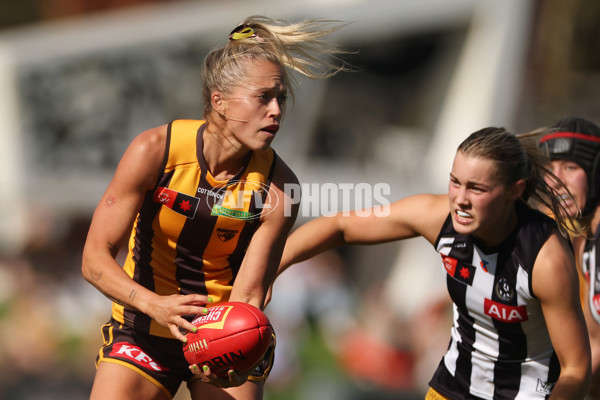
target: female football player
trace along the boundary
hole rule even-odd
[[[225,45],[210,52],[206,58],[202,74],[204,109],[204,120],[177,120],[141,133],[128,147],[95,211],[83,253],[82,270],[84,278],[113,301],[112,317],[102,329],[104,342],[97,359],[97,370],[90,399],[171,399],[183,381],[187,382],[192,399],[261,399],[269,359],[258,371],[230,371],[230,377],[219,378],[207,367],[189,366],[183,355],[182,344],[186,339],[184,332],[196,330],[187,317],[206,312],[206,305],[228,301],[246,302],[262,309],[267,289],[275,277],[286,237],[296,218],[297,208],[277,206],[287,198],[283,188],[286,183],[298,183],[295,175],[270,146],[279,131],[287,98],[292,93],[290,83],[291,69],[311,78],[324,78],[344,69],[344,65],[321,57],[337,54],[337,50],[322,38],[342,26],[332,26],[326,21],[308,21],[290,24],[256,16],[248,18],[231,32]],[[115,256],[126,242],[129,248],[122,267],[115,260]]]
[[[586,319],[592,352],[592,386],[590,394],[592,399],[600,399],[600,248],[600,127],[588,120],[577,117],[568,117],[560,120],[544,131],[540,141],[541,148],[549,155],[552,172],[565,184],[560,196],[566,199],[566,208],[570,216],[577,219],[579,224],[588,229],[584,235],[573,236],[572,240],[575,251],[576,264],[579,269],[581,280],[582,305]]]
[[[533,138],[519,138],[502,128],[486,128],[472,134],[458,146],[451,171],[447,195],[420,194],[407,197],[393,203],[386,217],[363,211],[313,219],[290,235],[284,250],[280,271],[325,250],[346,244],[374,244],[421,236],[431,243],[440,255],[449,293],[453,303],[454,315],[449,346],[431,380],[426,399],[483,399],[492,400],[535,399],[583,399],[590,382],[590,348],[578,293],[578,279],[571,248],[564,234],[571,226],[553,187],[545,181],[547,161]],[[558,215],[557,222],[527,204],[528,199],[542,202]]]

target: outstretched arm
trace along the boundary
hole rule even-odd
[[[447,195],[420,194],[404,198],[391,204],[387,210],[359,210],[348,213],[339,213],[333,216],[320,217],[305,224],[293,232],[287,240],[278,272],[280,274],[291,265],[310,258],[324,251],[347,244],[376,244],[419,236],[423,236],[433,244],[449,211]]]
[[[584,398],[590,385],[591,375],[590,346],[585,322],[579,298],[579,292],[577,271],[574,262],[572,252],[565,239],[554,233],[543,246],[534,265],[532,283],[534,294],[539,298],[550,336],[561,366],[560,376],[550,396],[551,400],[564,399],[574,400]]]

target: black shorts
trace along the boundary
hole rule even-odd
[[[182,342],[176,339],[163,338],[139,332],[130,327],[126,326],[111,318],[102,328],[102,333],[104,342],[96,359],[96,366],[101,362],[110,362],[122,365],[134,370],[156,385],[172,398],[176,393],[183,381],[189,382],[197,377],[189,369],[189,364],[184,356]],[[263,381],[267,379],[273,365],[276,340],[274,333],[272,343],[262,360],[248,379],[252,381]]]
[[[182,382],[191,380],[194,376],[189,369],[189,364],[185,358],[182,349],[182,342],[176,339],[164,338],[141,333],[112,319],[102,327],[102,332],[104,343],[96,360],[96,366],[101,362],[113,362],[131,368],[159,387],[166,393],[173,397],[178,390]]]

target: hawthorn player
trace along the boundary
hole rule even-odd
[[[572,238],[577,264],[580,269],[582,304],[586,319],[592,352],[592,367],[593,381],[590,393],[592,398],[600,398],[600,127],[588,120],[577,117],[565,117],[544,131],[540,141],[540,147],[547,152],[551,161],[550,167],[556,176],[565,184],[572,196],[572,201],[566,195],[569,214],[587,229],[586,234]]]
[[[82,270],[84,278],[113,301],[112,318],[103,328],[105,342],[97,359],[97,371],[90,399],[170,399],[177,391],[181,383],[186,380],[192,399],[261,399],[264,382],[245,381],[252,371],[232,371],[230,378],[221,378],[209,371],[193,374],[182,352],[183,330],[196,330],[187,318],[207,311],[205,306],[231,300],[263,308],[267,290],[274,280],[286,237],[296,218],[297,206],[278,208],[276,201],[287,201],[282,187],[287,183],[297,184],[297,178],[270,146],[280,127],[287,96],[291,93],[289,69],[318,80],[344,69],[320,58],[337,51],[321,37],[338,29],[320,21],[308,21],[291,24],[260,17],[250,17],[230,34],[227,44],[208,53],[203,70],[204,121],[177,121],[145,131],[134,139],[121,160],[113,178],[95,211],[83,253]],[[129,237],[129,249],[124,266],[118,265],[114,258]]]

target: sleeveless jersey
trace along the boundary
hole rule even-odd
[[[560,367],[547,330],[540,303],[532,291],[532,268],[540,249],[556,226],[554,220],[520,202],[516,203],[518,222],[510,236],[494,249],[485,249],[476,244],[472,236],[459,234],[454,229],[449,215],[434,245],[442,258],[449,293],[454,303],[454,318],[449,347],[429,384],[436,390],[451,399],[487,399],[491,400],[544,399],[548,397],[560,373]]]
[[[217,181],[207,169],[203,155],[203,141],[204,121],[186,120],[177,120],[169,124],[163,171],[155,188],[147,193],[136,219],[130,236],[128,253],[123,267],[126,273],[138,283],[160,295],[185,294],[198,293],[208,295],[213,299],[214,304],[228,300],[236,276],[252,236],[258,226],[262,207],[266,198],[277,157],[272,149],[251,152],[246,160],[243,168],[229,181]],[[139,331],[162,337],[172,337],[170,331],[157,323],[144,313],[113,303],[113,318],[118,321]]]
[[[583,300],[588,302],[588,306],[591,313],[597,323],[600,323],[600,270],[598,272],[600,256],[599,252],[600,248],[600,224],[596,229],[596,233],[592,239],[586,239],[584,247],[584,251],[582,259],[582,272],[585,278],[588,288],[587,299]]]

